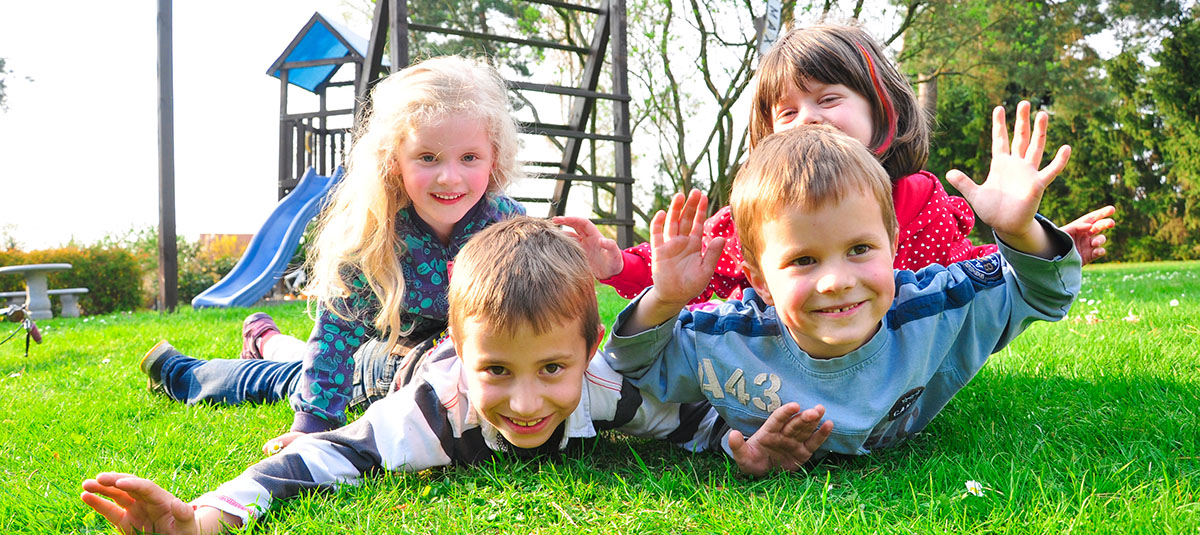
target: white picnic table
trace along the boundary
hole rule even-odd
[[[53,317],[48,291],[47,276],[49,272],[71,269],[72,265],[68,263],[53,263],[51,264],[31,264],[0,267],[0,274],[18,273],[24,275],[27,292],[27,298],[26,303],[31,317],[36,320],[49,319]]]

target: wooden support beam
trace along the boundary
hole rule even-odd
[[[631,97],[627,94],[615,94],[592,91],[577,88],[546,84],[542,84],[519,81],[506,80],[506,84],[511,88],[572,96],[603,99],[610,100],[617,100],[630,101]]]
[[[579,4],[575,4],[553,0],[524,0],[525,2],[546,5],[559,8],[578,11],[593,13],[597,14],[601,12],[600,8],[583,5]]]
[[[626,24],[626,0],[610,0],[611,32],[611,53],[612,91],[617,94],[628,94]],[[626,139],[617,143],[614,152],[614,176],[631,177],[631,146],[629,101],[613,101],[613,133]],[[634,235],[633,231],[632,190],[631,183],[623,183],[616,186],[615,209],[617,220],[630,222],[618,227],[616,240],[621,248],[627,248],[633,245]]]
[[[548,48],[569,51],[582,54],[590,53],[588,48],[565,44],[551,41],[532,39],[515,38],[499,35],[440,27],[430,25],[410,23],[407,27],[411,30],[452,35],[489,41],[495,41],[540,48]]]
[[[603,65],[603,52],[608,45],[610,20],[609,4],[611,0],[604,0],[600,13],[597,18],[596,24],[583,71],[581,88],[590,91],[596,90]],[[570,127],[583,133],[595,103],[595,98],[574,97],[569,122]],[[580,138],[571,137],[564,145],[561,169],[565,173],[570,174],[576,171],[582,144]],[[556,184],[553,198],[557,200],[550,208],[549,216],[564,215],[571,182],[563,179]]]
[[[158,278],[160,291],[158,301],[160,311],[175,312],[178,300],[178,256],[176,238],[176,218],[174,162],[173,115],[173,20],[172,0],[158,0],[157,27],[158,88],[159,192],[159,261]]]

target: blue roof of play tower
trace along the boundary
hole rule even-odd
[[[319,13],[315,13],[304,27],[267,71],[269,75],[280,78],[283,64],[288,63],[335,59],[351,56],[360,61],[367,55],[368,40],[354,33],[344,26],[329,20]],[[288,69],[288,82],[311,92],[316,92],[330,81],[340,64],[329,64]]]

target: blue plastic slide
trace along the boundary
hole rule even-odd
[[[282,199],[249,244],[242,258],[226,276],[214,285],[195,297],[192,301],[193,308],[216,307],[251,306],[266,294],[283,274],[296,249],[309,221],[318,214],[326,196],[334,184],[342,178],[343,171],[340,166],[331,177],[317,175],[314,169],[309,168],[294,190]]]

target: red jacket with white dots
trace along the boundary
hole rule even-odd
[[[982,257],[997,251],[994,244],[974,246],[967,237],[975,223],[975,216],[964,198],[949,196],[937,178],[926,170],[897,179],[893,184],[893,196],[898,224],[897,251],[894,268],[914,271],[934,263],[945,266],[963,260]],[[742,289],[750,286],[740,267],[742,261],[741,248],[734,226],[730,209],[727,205],[706,221],[704,229],[704,245],[717,236],[726,238],[720,260],[710,284],[692,303],[708,301],[714,294],[723,298],[739,298]],[[610,285],[623,297],[631,299],[653,283],[650,265],[651,251],[648,242],[623,250],[624,266],[620,273],[600,282]]]

